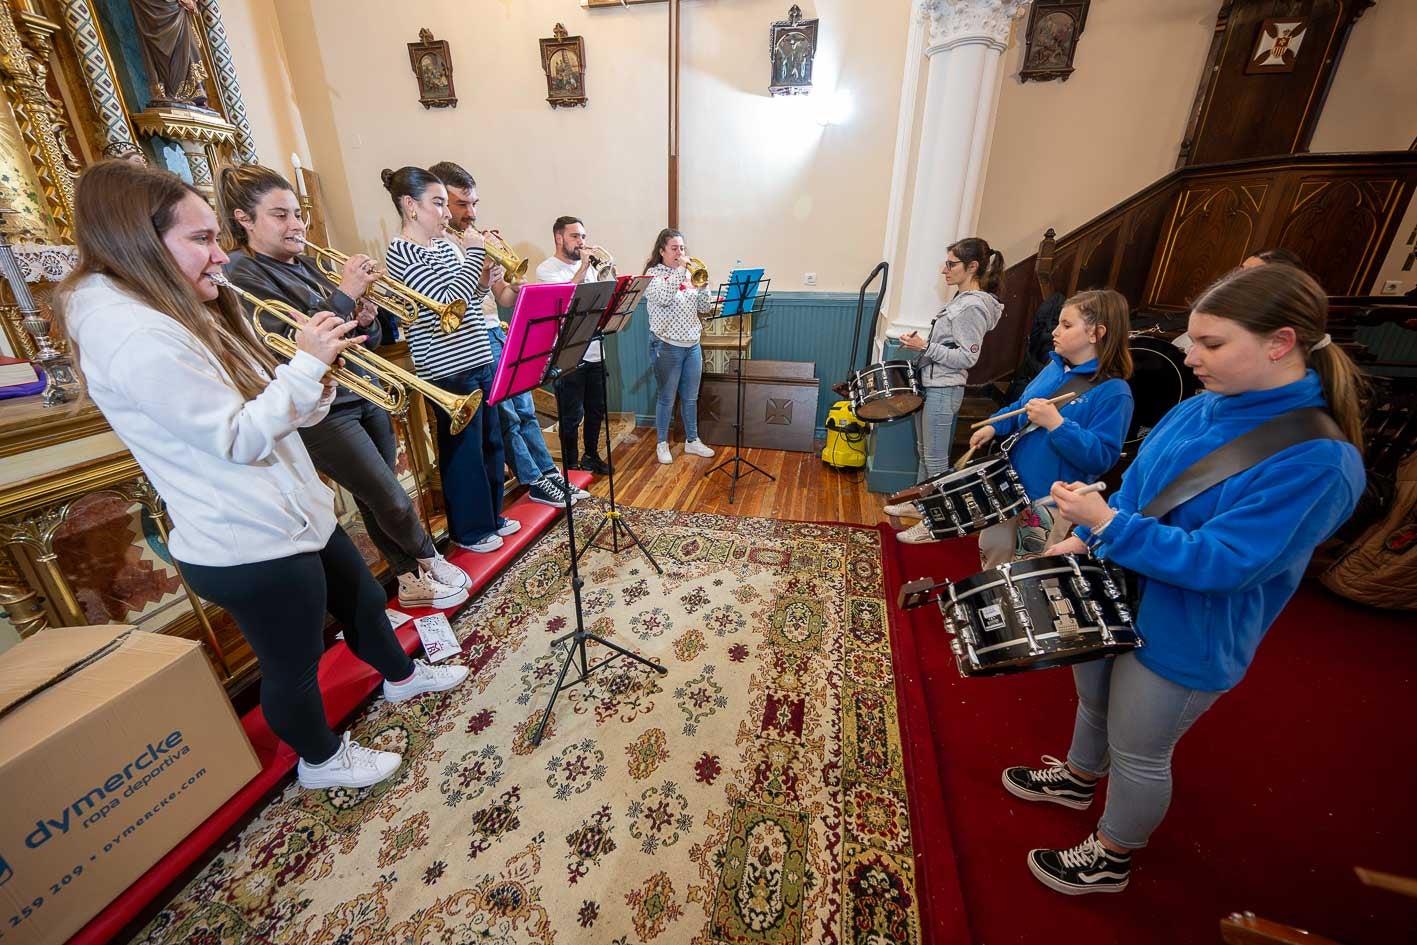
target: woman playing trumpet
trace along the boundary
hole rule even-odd
[[[397,771],[400,755],[368,749],[329,730],[317,680],[326,610],[343,624],[350,648],[385,677],[383,693],[391,702],[453,688],[467,676],[467,668],[409,661],[388,623],[385,593],[335,519],[332,494],[318,478],[297,430],[321,421],[335,396],[334,384],[322,380],[343,351],[363,341],[355,322],[317,311],[297,334],[293,359],[280,365],[258,341],[234,296],[211,280],[229,259],[219,246],[217,218],[198,192],[167,171],[107,160],[88,168],[78,182],[76,225],[80,262],[56,294],[56,315],[87,382],[88,392],[163,498],[175,524],[168,545],[192,590],[231,613],[258,658],[262,675],[261,704],[273,731],[298,753],[298,782],[305,788],[368,787]]]
[[[345,388],[339,389],[325,419],[298,431],[317,469],[352,494],[371,539],[398,577],[400,605],[411,607],[451,608],[465,601],[471,581],[467,574],[439,555],[414,505],[395,473],[397,442],[387,413]],[[303,252],[305,229],[295,192],[280,174],[257,164],[227,167],[220,177],[222,202],[228,213],[227,228],[237,248],[224,269],[232,283],[260,298],[279,300],[308,315],[325,310],[357,323],[370,350],[378,346],[383,334],[370,302],[361,296],[377,276],[374,262],[363,253],[348,257],[337,288]],[[264,314],[261,321],[269,331],[294,335],[289,327]]]
[[[454,242],[445,230],[450,220],[447,191],[440,179],[428,170],[407,166],[396,171],[383,170],[381,177],[400,216],[401,232],[388,246],[387,261],[390,276],[440,304],[458,299],[467,303],[467,312],[453,333],[442,334],[437,315],[424,307],[409,331],[409,347],[419,375],[454,393],[467,393],[480,389],[485,400],[490,395],[495,365],[479,305],[487,290],[482,278],[485,258],[482,235],[470,225]],[[503,537],[518,531],[521,523],[501,516],[505,467],[500,425],[481,409],[464,430],[455,434],[443,415],[437,416],[439,451],[450,532],[456,545],[482,554],[501,548]]]
[[[691,284],[688,255],[683,234],[677,230],[665,228],[657,237],[644,271],[653,278],[645,294],[649,316],[651,336],[651,357],[658,386],[656,407],[657,459],[662,464],[673,463],[667,433],[677,392],[686,436],[685,453],[711,458],[715,452],[699,440],[697,428],[697,398],[702,377],[701,316],[712,309],[715,293],[706,284],[696,287]]]

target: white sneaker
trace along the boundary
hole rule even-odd
[[[419,559],[420,564],[427,575],[436,582],[450,587],[467,589],[471,587],[472,581],[468,574],[441,555],[436,555],[431,558]]]
[[[548,473],[546,477],[563,490],[569,489],[572,493],[572,499],[573,503],[582,499],[591,498],[591,493],[578,486],[570,483],[558,472]]]
[[[656,449],[656,454],[659,463],[667,465],[673,463],[673,459],[668,442],[658,442]]]
[[[468,599],[468,591],[463,587],[456,587],[437,581],[428,573],[419,573],[407,572],[399,576],[398,602],[402,607],[417,608],[449,609],[459,605]]]
[[[472,544],[466,544],[457,541],[453,542],[457,547],[478,553],[489,553],[502,547],[503,543],[502,537],[494,532]]]
[[[444,666],[436,666],[416,658],[414,673],[406,680],[399,683],[393,683],[387,680],[383,681],[383,695],[390,702],[398,703],[431,692],[443,692],[459,685],[468,677],[469,669],[465,666],[448,665]]]
[[[707,458],[711,458],[715,455],[714,451],[700,440],[696,438],[685,443],[684,452]]]
[[[302,788],[314,790],[337,787],[352,788],[368,788],[397,772],[402,759],[400,754],[366,748],[353,741],[350,732],[345,732],[339,749],[331,759],[319,765],[312,765],[301,759],[297,766],[297,779]]]
[[[934,537],[929,530],[926,522],[922,521],[915,525],[896,534],[896,538],[901,542],[915,544],[931,543],[941,540]]]
[[[916,504],[912,502],[903,502],[895,504],[889,504],[883,507],[883,513],[889,516],[922,519],[923,515]]]
[[[509,536],[519,531],[522,526],[519,520],[502,517],[500,517],[496,534],[500,536]]]

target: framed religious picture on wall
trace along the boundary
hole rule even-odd
[[[1019,74],[1019,81],[1066,81],[1073,71],[1073,60],[1079,38],[1085,25],[1090,0],[1037,0],[1031,8],[1025,36],[1025,49],[1022,67]]]
[[[812,71],[818,36],[818,19],[803,20],[801,8],[795,4],[790,7],[787,20],[773,22],[770,29],[771,95],[810,94],[812,87]]]
[[[1244,70],[1246,74],[1288,73],[1293,71],[1311,19],[1305,15],[1286,18],[1270,18],[1263,21],[1251,54]]]
[[[539,39],[541,58],[547,84],[547,103],[553,107],[583,107],[587,105],[585,82],[585,61],[584,42],[582,36],[569,36],[563,24],[557,23],[554,28],[552,37]]]
[[[419,31],[420,42],[407,44],[412,68],[417,80],[419,92],[419,101],[425,108],[442,107],[455,107],[457,103],[449,45],[447,41],[437,41],[430,30],[424,28]]]

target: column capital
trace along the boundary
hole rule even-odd
[[[930,41],[926,51],[926,57],[963,45],[985,45],[999,52],[1006,49],[1013,20],[1025,11],[1031,0],[917,0],[916,13],[930,25]]]

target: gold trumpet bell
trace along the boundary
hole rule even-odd
[[[446,403],[439,401],[439,405],[448,415],[450,419],[450,432],[454,435],[460,434],[474,417],[482,402],[482,391],[478,389],[460,397],[444,392],[440,392],[449,399]]]
[[[691,285],[697,288],[702,288],[708,285],[709,279],[709,273],[707,267],[700,259],[691,257],[688,261],[687,267]]]

